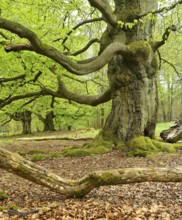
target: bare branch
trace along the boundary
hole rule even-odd
[[[93,39],[89,42],[88,43],[85,47],[78,51],[71,54],[71,55],[76,56],[84,52],[94,43],[96,43],[94,42],[100,43],[99,39],[95,38],[96,39]]]
[[[24,94],[12,96],[10,96],[2,100],[0,100],[0,109],[10,104],[15,101],[23,99],[32,97],[37,96],[38,96],[42,95],[42,91],[37,91],[39,92],[36,92]]]
[[[77,94],[74,92],[70,92],[66,87],[63,81],[62,82],[59,75],[58,77],[58,91],[54,91],[44,87],[42,90],[43,95],[50,95],[58,98],[62,98],[77,102],[77,103],[84,104],[92,106],[96,106],[102,103],[109,102],[107,101],[111,100],[111,89],[109,88],[105,91],[97,95],[83,95]]]
[[[162,40],[157,42],[155,42],[154,46],[154,50],[156,50],[160,47],[165,44],[168,39],[171,32],[177,31],[177,27],[174,25],[170,25],[172,26],[167,27],[162,37]]]
[[[6,44],[5,50],[8,54],[8,52],[13,52],[11,51],[15,52],[24,51],[22,50],[34,51],[34,50],[31,44],[27,43],[21,43],[13,44],[7,43],[9,44]]]
[[[0,78],[0,84],[3,83],[13,81],[20,79],[24,79],[26,75],[27,74],[23,74],[15,77],[9,78]]]
[[[140,18],[144,17],[149,14],[153,14],[153,15],[166,11],[166,12],[171,10],[175,8],[177,5],[182,4],[182,0],[176,2],[175,3],[170,5],[171,6],[164,7],[154,11],[150,11],[145,13],[138,16],[138,18]]]
[[[67,36],[63,39],[62,44],[63,45],[64,45],[68,38],[73,32],[75,30],[82,26],[82,25],[95,22],[100,21],[104,20],[102,19],[104,18],[93,18],[95,19],[91,19],[83,21],[78,24],[72,28],[72,30],[67,33]],[[62,39],[60,38],[57,39],[52,42],[56,42]]]
[[[11,122],[13,118],[8,115],[10,117],[9,120],[6,121],[2,124],[1,125],[2,127]],[[7,114],[6,112],[5,114]]]
[[[4,33],[0,31],[0,34],[4,39],[9,40],[9,39]]]
[[[42,71],[39,70],[37,74],[35,75],[34,79],[29,81],[29,82],[33,81],[31,82],[36,82],[41,75],[42,75]]]
[[[175,66],[175,65],[165,59],[161,57],[160,58],[161,60],[166,63],[170,65],[174,70],[178,76],[181,81],[182,81],[182,73],[179,72]]]
[[[106,0],[102,1],[104,0],[96,0],[98,1],[92,0],[88,0],[91,6],[97,8],[102,14],[106,21],[106,23],[107,21],[110,25],[115,26],[117,25],[117,21],[115,15],[114,17],[113,11],[108,1]]]

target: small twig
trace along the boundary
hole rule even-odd
[[[95,38],[96,39],[93,39],[89,42],[88,43],[85,47],[78,51],[71,54],[72,56],[76,56],[86,51],[92,44],[96,42],[99,43],[100,43],[99,39]]]
[[[177,74],[180,80],[182,81],[182,76],[181,78],[182,74],[182,73],[181,73],[176,69],[175,65],[165,59],[161,57],[160,58],[161,60],[166,63],[170,65],[174,70]]]
[[[149,14],[153,14],[154,15],[160,13],[164,11],[166,11],[166,12],[171,10],[175,8],[178,4],[182,4],[182,0],[181,0],[179,1],[178,1],[171,5],[170,6],[161,8],[157,10],[151,11],[149,11],[145,13],[138,16],[138,18],[140,18],[144,17]]]

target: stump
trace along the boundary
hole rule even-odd
[[[169,129],[165,130],[164,130],[160,133],[160,137],[165,141],[171,143],[175,143],[179,141],[180,140],[182,140],[182,120],[180,120],[176,122],[175,125],[171,126]]]

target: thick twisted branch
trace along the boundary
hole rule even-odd
[[[114,17],[113,11],[108,1],[106,0],[88,0],[91,6],[97,8],[102,14],[107,23],[108,23],[113,26],[116,26],[117,25],[117,21],[115,15]]]
[[[58,78],[58,91],[54,91],[44,87],[43,89],[42,87],[42,94],[45,95],[50,95],[54,97],[62,98],[77,102],[77,103],[84,104],[92,106],[96,106],[99,104],[107,102],[110,100],[111,100],[111,89],[109,88],[103,92],[97,95],[81,95],[74,92],[69,91],[66,87],[64,83],[64,82],[61,81],[59,77]]]
[[[6,20],[2,18],[0,18],[0,28],[8,30],[18,35],[19,37],[28,39],[30,42],[33,48],[36,53],[41,54],[52,59],[61,65],[70,72],[75,74],[78,75],[84,75],[89,73],[94,72],[100,69],[108,63],[116,53],[124,53],[128,52],[127,48],[124,44],[117,42],[115,42],[109,45],[103,52],[100,56],[99,56],[93,61],[89,63],[83,64],[79,64],[73,61],[64,54],[59,51],[56,49],[48,45],[42,43],[40,39],[38,38],[36,34],[27,28],[19,24],[12,21]]]

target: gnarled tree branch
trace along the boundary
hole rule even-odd
[[[96,39],[93,39],[89,42],[88,43],[85,47],[80,50],[75,52],[70,55],[75,56],[76,56],[86,51],[92,44],[98,42],[96,43],[100,43],[99,39],[95,38]]]
[[[107,23],[108,23],[113,26],[116,26],[117,25],[117,21],[115,15],[114,17],[113,11],[108,1],[106,0],[96,0],[98,1],[92,0],[88,0],[91,6],[97,8],[102,14]]]
[[[116,53],[124,53],[128,52],[128,51],[127,47],[123,44],[118,42],[115,42],[109,45],[97,58],[92,61],[88,63],[83,64],[79,64],[73,61],[63,53],[62,53],[56,49],[48,45],[42,43],[40,39],[38,38],[36,34],[27,28],[19,24],[12,21],[6,20],[2,18],[0,18],[0,28],[2,28],[10,31],[14,33],[23,38],[25,38],[29,40],[35,52],[39,54],[43,55],[52,59],[61,65],[70,72],[75,74],[78,75],[83,75],[88,74],[92,72],[94,72],[100,69],[108,63]],[[13,46],[14,50],[17,46]]]
[[[62,98],[77,102],[77,103],[84,104],[92,106],[96,106],[102,103],[109,102],[107,101],[111,100],[111,89],[109,88],[103,92],[97,95],[83,95],[77,94],[74,92],[69,91],[66,87],[63,81],[60,80],[60,77],[58,77],[58,91],[54,91],[44,87],[43,89],[42,87],[42,94],[45,95],[50,95],[55,97]]]
[[[156,50],[160,47],[165,44],[168,39],[171,32],[173,31],[177,31],[177,27],[174,25],[170,25],[172,26],[167,27],[162,37],[162,40],[157,42],[155,42],[154,47],[155,51]]]

